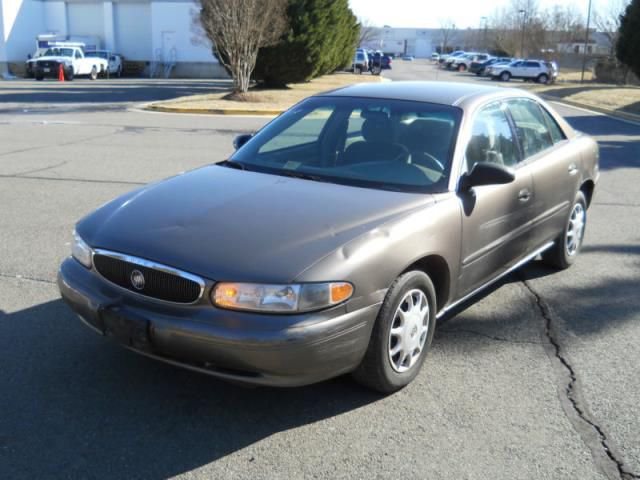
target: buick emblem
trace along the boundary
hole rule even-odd
[[[144,288],[145,284],[145,280],[144,276],[142,272],[138,270],[134,270],[131,272],[130,279],[131,283],[133,287],[137,290],[141,290]]]

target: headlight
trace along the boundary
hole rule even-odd
[[[92,251],[90,247],[86,244],[78,234],[74,230],[73,234],[72,251],[72,256],[85,267],[91,268],[92,264]]]
[[[321,309],[343,302],[351,297],[354,289],[350,283],[344,282],[297,284],[286,285],[268,284],[254,284],[223,282],[217,284],[213,290],[211,296],[213,304],[222,308],[263,312],[284,313],[302,312]]]

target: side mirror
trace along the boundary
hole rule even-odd
[[[502,165],[488,162],[477,162],[470,172],[463,175],[460,182],[460,190],[465,191],[475,186],[479,186],[505,184],[512,183],[515,179],[515,174],[513,170]]]
[[[233,141],[233,145],[236,151],[239,149],[251,139],[253,135],[251,134],[243,134],[236,136]]]

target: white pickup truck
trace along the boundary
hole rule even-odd
[[[67,45],[51,47],[44,54],[35,61],[34,75],[37,80],[41,80],[46,77],[58,77],[60,65],[62,64],[65,80],[72,80],[74,76],[87,75],[93,80],[97,79],[98,75],[105,74],[108,68],[108,60],[98,57],[85,57],[83,50],[80,46],[72,46]]]

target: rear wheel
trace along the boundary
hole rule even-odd
[[[510,81],[511,77],[511,74],[507,71],[501,73],[500,78],[502,81],[506,82]]]
[[[560,269],[565,269],[571,266],[575,261],[581,249],[587,221],[587,210],[585,194],[581,191],[578,191],[570,212],[565,228],[561,235],[557,238],[553,247],[545,252],[542,257],[544,262],[553,267]]]
[[[459,73],[460,72],[465,72],[467,70],[467,66],[464,64],[460,64],[457,69]]]
[[[411,382],[418,374],[423,364],[434,334],[436,315],[436,299],[434,287],[430,279],[424,272],[412,271],[399,276],[388,291],[375,323],[367,351],[362,362],[353,375],[356,380],[363,385],[383,393],[389,393],[399,390]]]
[[[92,80],[96,80],[98,75],[97,69],[96,66],[93,66],[90,73],[90,79]]]

